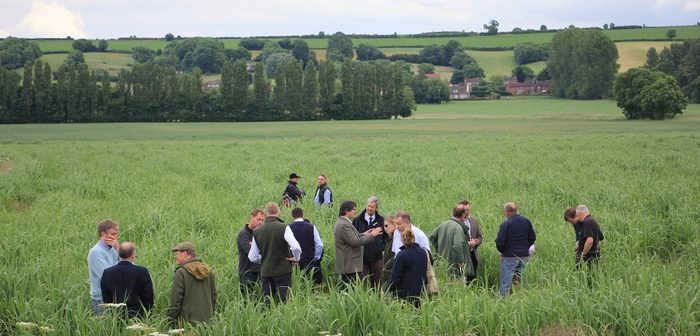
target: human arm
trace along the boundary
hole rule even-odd
[[[314,255],[314,259],[316,260],[320,260],[322,256],[323,252],[323,243],[320,237],[320,235],[318,231],[314,225],[313,231],[315,247]]]
[[[439,250],[438,243],[438,233],[439,225],[438,228],[434,229],[432,233],[430,234],[429,239],[429,243],[437,250]]]
[[[498,233],[495,241],[497,250],[501,253],[503,253],[505,249],[507,228],[506,223],[507,222],[503,222],[500,226],[499,228],[499,232]]]
[[[469,218],[471,225],[472,229],[470,234],[471,236],[470,246],[473,247],[477,247],[482,244],[483,238],[478,220],[475,218]]]
[[[175,273],[173,280],[173,283],[171,291],[171,296],[170,305],[168,309],[167,316],[169,321],[171,325],[175,325],[180,314],[182,309],[182,302],[184,298],[185,291],[184,286],[184,272],[187,272],[183,269],[179,268]]]
[[[335,233],[339,240],[353,247],[357,247],[365,245],[373,241],[375,235],[373,235],[370,233],[358,233],[356,229],[349,223],[344,223],[337,226]],[[368,231],[378,232],[373,229]]]
[[[455,253],[452,253],[452,260],[448,261],[451,263],[462,265],[466,262],[466,258],[469,258],[468,253],[469,250],[467,241],[465,236],[459,231],[455,230],[454,234],[452,234],[451,250]]]
[[[148,270],[144,268],[144,279],[143,292],[141,300],[141,304],[142,304],[145,310],[149,310],[153,307],[154,301],[154,292],[152,280],[150,274]]]
[[[585,240],[581,254],[581,256],[587,256],[593,244],[593,238],[591,237],[586,237]]]
[[[331,191],[330,189],[326,189],[324,192],[324,201],[323,205],[327,205],[331,204]]]
[[[112,286],[111,281],[109,281],[109,276],[105,278],[104,273],[100,280],[100,284],[103,302],[106,303],[113,303],[114,301],[111,288]]]
[[[259,264],[260,263],[262,258],[261,257],[260,253],[259,248],[255,240],[255,238],[253,238],[248,256],[248,257],[251,262]]]
[[[212,305],[213,310],[215,310],[218,296],[218,294],[216,286],[215,276],[213,272],[210,275],[211,279],[210,283],[211,285]]]
[[[298,242],[294,236],[292,230],[291,230],[288,225],[285,229],[284,236],[285,241],[287,242],[292,253],[294,260],[289,260],[294,262],[299,261],[301,254],[302,253],[301,248]]]

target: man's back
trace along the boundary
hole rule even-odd
[[[292,265],[284,258],[291,257],[289,245],[284,237],[286,226],[278,217],[267,217],[261,227],[254,231],[253,235],[260,252],[261,259],[260,263],[261,267],[261,275],[264,277],[272,277],[287,274],[292,272]]]
[[[295,221],[288,226],[292,231],[296,239],[299,243],[302,251],[301,257],[299,261],[303,262],[313,260],[315,251],[314,232],[314,225],[305,221]]]
[[[103,299],[105,303],[126,303],[128,311],[130,317],[137,316],[142,316],[144,313],[152,308],[154,298],[153,287],[150,275],[148,271],[145,267],[134,265],[131,262],[122,260],[116,265],[105,270],[101,280],[101,288]]]
[[[216,304],[217,294],[214,275],[209,266],[205,264],[198,258],[192,258],[185,263],[176,270],[173,281],[173,287],[171,293],[171,305],[168,312],[168,317],[172,322],[179,319],[191,322],[206,322],[211,319]]]
[[[530,220],[523,216],[518,214],[516,214],[506,219],[501,225],[496,241],[497,248],[503,257],[529,257],[529,247],[535,242],[536,236]]]

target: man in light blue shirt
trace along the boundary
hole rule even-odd
[[[89,251],[87,258],[89,273],[90,287],[91,305],[95,314],[100,314],[105,310],[101,305],[103,300],[100,283],[104,270],[115,265],[119,262],[118,250],[119,246],[119,228],[118,223],[110,219],[104,219],[98,223],[97,227],[98,231],[99,240]]]
[[[327,185],[327,179],[325,175],[321,174],[318,178],[318,185],[315,194],[314,199],[315,206],[331,205],[333,201],[332,191]]]

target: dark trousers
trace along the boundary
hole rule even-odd
[[[475,251],[471,250],[473,251],[470,251],[471,260],[472,262],[474,274],[473,276],[467,276],[466,278],[466,282],[469,283],[476,279],[478,266],[479,264]]]
[[[239,284],[240,290],[244,297],[250,296],[254,292],[259,280],[259,273],[255,272],[247,272],[239,277]]]
[[[369,262],[371,261],[363,261],[363,268],[362,277],[364,280],[366,277],[368,282],[374,287],[378,287],[380,282],[383,268],[383,261],[381,258],[380,260]]]
[[[261,286],[262,298],[264,302],[268,302],[270,296],[282,303],[286,302],[287,297],[289,289],[291,286],[291,273],[282,275],[270,277],[262,276]]]
[[[305,273],[305,277],[310,275],[312,279],[315,284],[321,284],[323,281],[323,275],[319,260],[311,259],[313,260],[308,260],[304,261],[304,260],[299,261],[299,268]]]
[[[341,274],[340,277],[341,283],[346,287],[350,287],[354,281],[355,283],[359,278],[359,274],[357,273],[348,273],[344,274]]]

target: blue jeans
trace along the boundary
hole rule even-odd
[[[103,314],[105,309],[104,307],[98,306],[104,302],[100,299],[99,300],[93,299],[91,297],[91,304],[94,314],[99,315]]]
[[[526,286],[524,273],[526,264],[530,257],[501,257],[500,268],[500,294],[502,298],[509,294],[514,276],[518,276],[517,277],[525,289]]]

